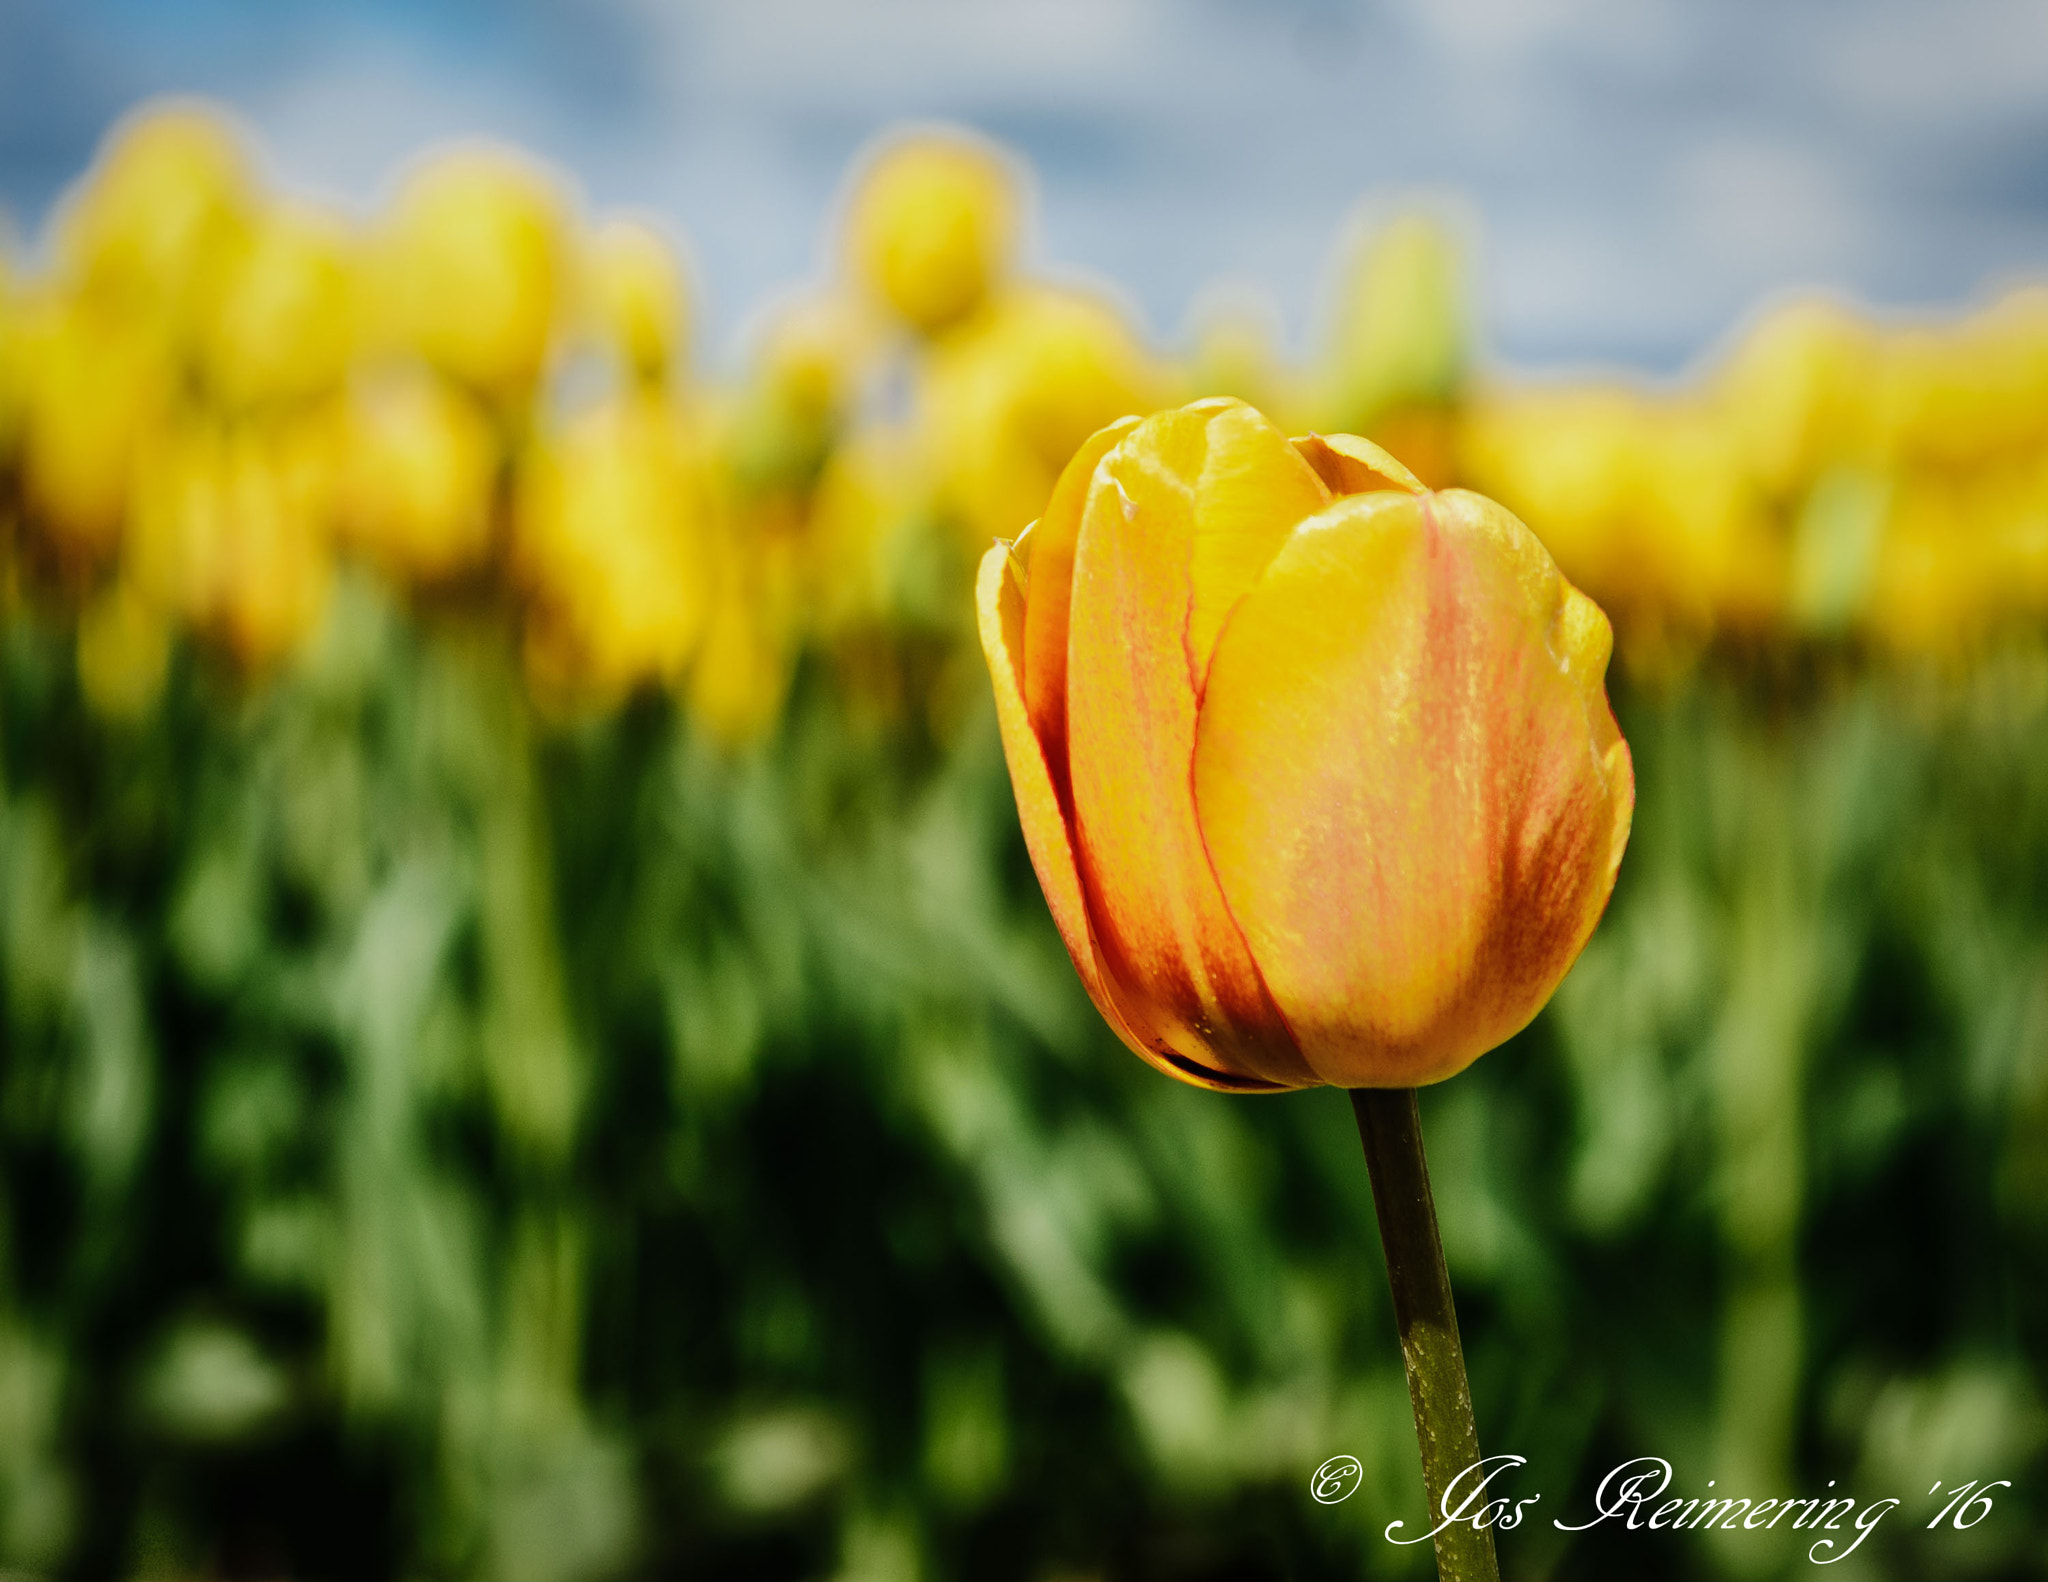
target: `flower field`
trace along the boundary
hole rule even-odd
[[[1677,381],[1534,378],[1485,360],[1456,233],[1422,212],[1391,219],[1345,258],[1307,354],[1230,315],[1169,348],[1105,292],[1028,260],[1018,167],[967,134],[907,133],[856,165],[818,279],[772,296],[728,365],[696,348],[686,255],[650,218],[591,214],[545,166],[484,144],[428,155],[375,210],[349,216],[274,190],[229,121],[179,104],[127,120],[37,244],[0,263],[0,1564],[30,1576],[1212,1579],[1428,1575],[1383,1529],[1424,1515],[1406,1393],[1352,1117],[1337,1093],[1198,1093],[1141,1066],[1093,1013],[1032,877],[974,626],[973,567],[1036,518],[1075,448],[1115,418],[1218,394],[1250,400],[1287,431],[1369,435],[1433,486],[1480,489],[1520,516],[1616,628],[1610,687],[1636,763],[1635,829],[1608,914],[1548,1010],[1504,1048],[1422,1099],[1482,1437],[1544,1501],[1500,1546],[1506,1576],[1760,1578],[1809,1564],[1800,1533],[1563,1531],[1608,1467],[1656,1454],[1699,1488],[1905,1501],[1854,1556],[1863,1577],[2024,1578],[2048,1562],[2048,285],[1908,319],[1814,297],[1771,304]],[[1968,1480],[2011,1480],[1976,1526],[1925,1525]],[[1363,1465],[1347,1502],[1310,1500],[1311,1472],[1340,1451]]]

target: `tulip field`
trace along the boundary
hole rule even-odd
[[[1908,316],[1814,295],[1767,303],[1675,379],[1536,376],[1488,360],[1457,231],[1423,210],[1389,219],[1340,260],[1306,353],[1227,313],[1169,345],[1103,291],[1031,258],[1012,157],[969,133],[907,132],[856,161],[816,279],[769,292],[732,358],[696,344],[683,234],[649,215],[592,213],[549,167],[493,144],[432,152],[377,206],[346,214],[277,190],[226,118],[183,103],[132,115],[37,237],[0,256],[0,1577],[1185,1582],[1432,1576],[1418,1452],[1359,1135],[1342,1092],[1203,1092],[1135,1059],[1090,1002],[1032,866],[976,618],[976,565],[1039,518],[1069,458],[1115,420],[1221,395],[1251,404],[1278,436],[1365,436],[1431,488],[1476,490],[1521,519],[1613,624],[1607,691],[1634,764],[1634,822],[1605,918],[1535,1022],[1420,1098],[1482,1448],[1523,1458],[1497,1492],[1539,1502],[1497,1541],[1506,1578],[1761,1580],[1806,1572],[1814,1529],[1595,1520],[1603,1476],[1658,1457],[1682,1498],[1893,1500],[1839,1574],[1999,1582],[2048,1572],[2048,283]],[[1355,1457],[1356,1488],[1325,1504],[1316,1472]]]

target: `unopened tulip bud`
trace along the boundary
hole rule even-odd
[[[574,654],[573,674],[588,691],[611,696],[645,680],[673,681],[681,675],[704,631],[711,583],[707,489],[678,415],[664,400],[630,396],[596,408],[524,458],[513,544],[514,559],[543,619],[557,627],[553,640]]]
[[[980,306],[1007,263],[1015,234],[1015,200],[1009,175],[995,155],[964,136],[929,134],[903,141],[880,155],[855,188],[849,223],[851,260],[856,276],[916,330],[933,334],[963,319]]]
[[[390,226],[377,285],[385,331],[450,375],[482,392],[500,397],[521,394],[535,383],[550,345],[561,284],[562,222],[557,194],[541,174],[509,155],[477,148],[444,155],[417,171],[400,194]]]
[[[585,305],[599,332],[638,380],[657,383],[681,361],[688,337],[688,303],[682,272],[671,246],[648,224],[624,218],[608,221],[589,238],[584,259]]]
[[[333,391],[342,381],[355,346],[356,281],[353,248],[344,226],[333,216],[299,205],[281,205],[258,218],[224,270],[203,339],[204,364],[212,391],[230,408],[309,401]]]
[[[1212,1088],[1410,1087],[1450,1076],[1530,1022],[1578,954],[1608,900],[1634,807],[1632,764],[1603,692],[1612,636],[1605,616],[1565,580],[1534,535],[1498,505],[1461,489],[1432,494],[1378,447],[1346,437],[1290,441],[1249,406],[1215,399],[1104,430],[1081,447],[1027,538],[989,552],[979,578],[981,628],[1024,831],[1052,911],[1093,1000],[1132,1050],[1171,1075]]]
[[[363,381],[350,395],[341,426],[351,463],[341,481],[338,508],[342,534],[353,546],[395,578],[407,582],[435,582],[473,571],[491,548],[493,491],[499,460],[498,440],[475,400],[422,366],[402,365]]]

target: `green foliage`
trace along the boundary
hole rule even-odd
[[[1218,1097],[1165,1081],[1119,1050],[1083,998],[1037,894],[986,712],[946,740],[848,708],[825,673],[805,674],[779,737],[752,757],[725,757],[656,697],[598,721],[551,724],[531,712],[505,632],[450,616],[415,622],[356,585],[301,668],[252,696],[187,657],[146,724],[103,724],[80,705],[63,635],[16,618],[4,633],[0,755],[0,1564],[80,1574],[1054,1578],[1423,1575],[1427,1561],[1379,1535],[1422,1514],[1414,1445],[1358,1141],[1342,1096]],[[1807,1564],[1763,1535],[1560,1534],[1603,1471],[1630,1454],[1665,1455],[1687,1485],[1907,1500],[1858,1556],[1866,1575],[2027,1576],[2040,1566],[2048,1178],[2048,665],[2022,652],[1956,681],[1831,677],[1768,689],[1718,680],[1623,704],[1643,786],[1635,838],[1611,914],[1551,1011],[1517,1041],[1425,1098],[1424,1115],[1485,1446],[1529,1456],[1519,1492],[1545,1496],[1502,1549],[1511,1576],[1757,1576]],[[1926,1532],[1932,1477],[2014,1479],[1971,1532]],[[1328,1508],[1306,1498],[1309,1470],[1340,1451],[1364,1463],[1359,1494]]]

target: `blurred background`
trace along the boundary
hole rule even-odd
[[[1809,1564],[1796,1534],[1559,1533],[1609,1466],[1638,1453],[1670,1458],[1684,1492],[1903,1498],[1843,1574],[1994,1579],[2048,1571],[2048,21],[2030,4],[1198,3],[761,5],[0,0],[0,1027],[0,1566],[8,1576],[196,1578],[1282,1579],[1430,1574],[1381,1529],[1423,1515],[1418,1463],[1362,1158],[1340,1094],[1223,1098],[1163,1080],[1121,1051],[1080,993],[1023,854],[968,603],[975,558],[1031,521],[1076,443],[1122,413],[1228,392],[1288,427],[1371,434],[1433,483],[1479,487],[1517,510],[1617,623],[1612,690],[1639,769],[1637,829],[1608,918],[1538,1023],[1423,1103],[1484,1444],[1528,1456],[1535,1519],[1502,1542],[1509,1577],[1764,1579]],[[1313,1503],[1309,1471],[1344,1452],[1365,1470],[1346,1504]],[[1925,1525],[1969,1481],[2009,1480],[1982,1521]]]

